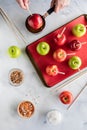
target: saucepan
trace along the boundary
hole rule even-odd
[[[41,27],[36,29],[32,28],[29,24],[29,21],[32,16],[33,15],[35,14],[30,15],[28,16],[25,22],[25,25],[28,30],[29,31],[33,33],[37,33],[42,31],[45,27],[46,23],[45,18],[49,15],[54,11],[54,7],[53,7],[48,10],[47,11],[44,15],[37,14],[41,17],[41,18],[43,22],[42,26]]]

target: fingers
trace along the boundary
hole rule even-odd
[[[56,13],[60,11],[58,10],[60,10],[66,6],[69,5],[70,1],[71,0],[52,0],[51,2],[51,6],[52,8],[55,4],[55,8],[54,12],[56,12]]]
[[[53,7],[55,3],[55,0],[52,0],[51,3],[51,7]]]
[[[56,13],[62,8],[60,4],[59,5],[59,0],[52,0],[51,3],[51,7],[55,6],[54,12],[56,12]]]
[[[16,0],[20,6],[22,8],[26,10],[29,8],[29,0]]]
[[[24,0],[24,4],[27,10],[29,9],[29,0]]]
[[[54,10],[56,13],[59,12],[63,7],[64,9],[64,5],[60,3],[56,3],[55,6],[55,10]]]

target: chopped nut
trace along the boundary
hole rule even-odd
[[[31,117],[31,116],[34,112],[34,106],[31,102],[27,101],[23,101],[25,102],[20,103],[18,107],[18,112],[21,116],[26,117]],[[32,110],[31,108],[32,105]]]
[[[22,71],[18,69],[13,69],[15,70],[11,71],[10,76],[10,80],[13,85],[20,85],[22,82],[24,78],[23,72]]]

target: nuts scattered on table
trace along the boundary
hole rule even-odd
[[[35,109],[33,104],[29,101],[25,101],[21,102],[18,106],[17,110],[19,115],[22,117],[28,118],[31,117],[34,112]]]
[[[10,82],[12,85],[16,86],[21,85],[24,79],[24,75],[22,71],[23,70],[17,69],[12,69],[10,72],[9,76]]]

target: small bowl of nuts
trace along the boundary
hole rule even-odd
[[[14,86],[18,86],[22,84],[24,80],[24,74],[22,70],[17,68],[13,68],[15,69],[11,69],[9,73],[9,78],[10,84]]]
[[[20,117],[27,118],[29,118],[34,114],[35,108],[32,102],[28,101],[24,101],[20,103],[19,104],[17,108],[17,111]]]

